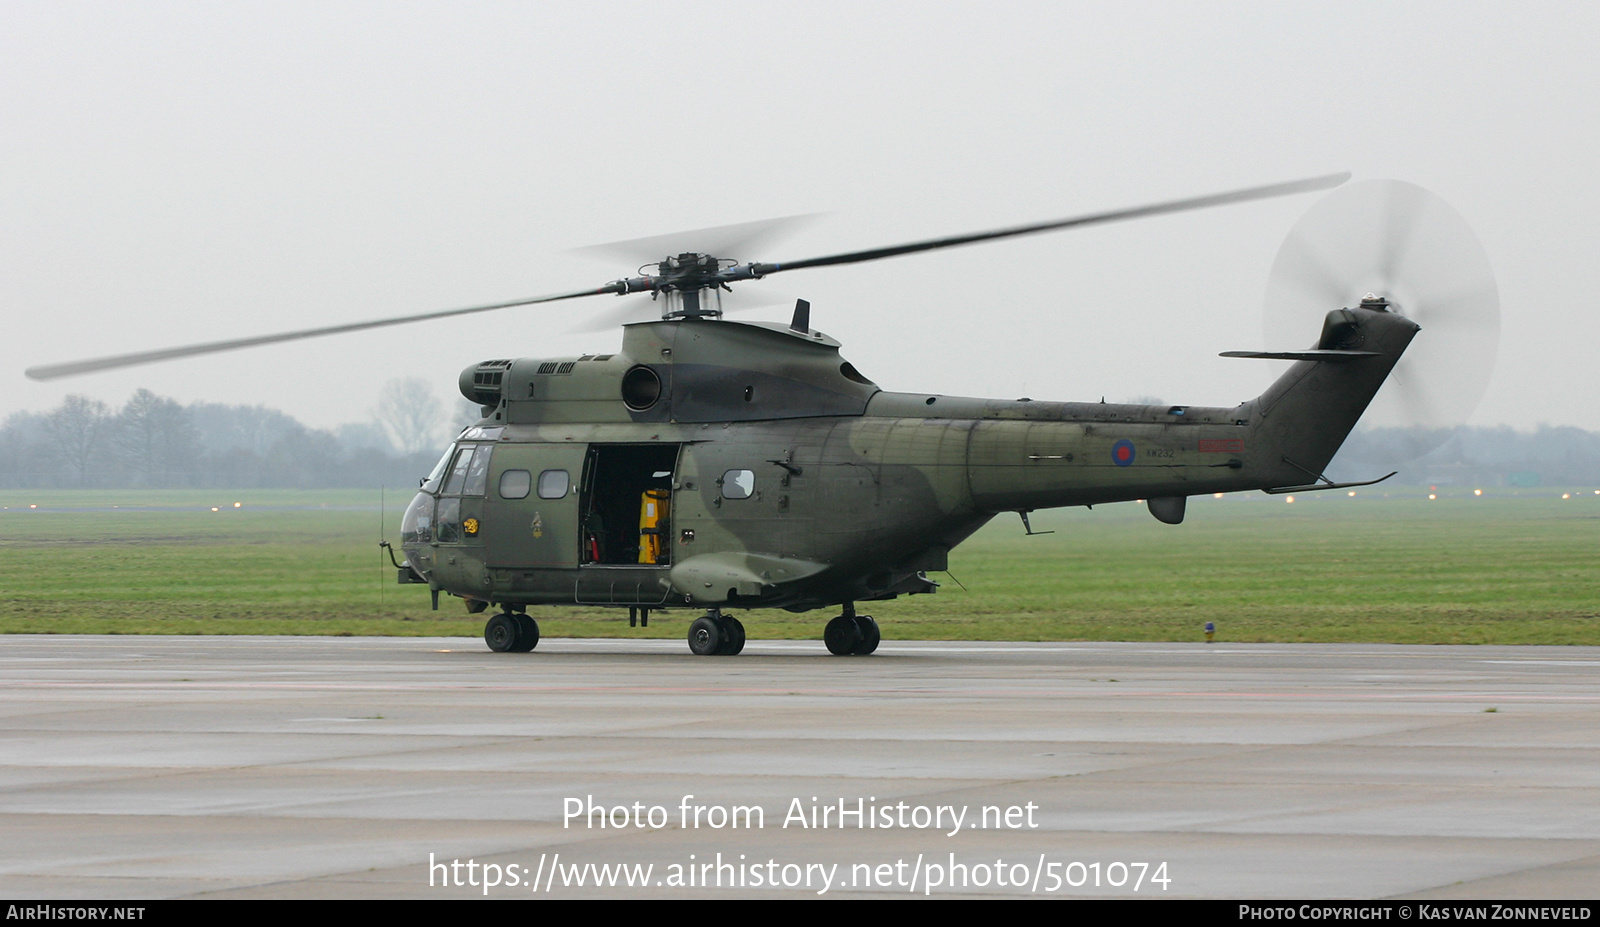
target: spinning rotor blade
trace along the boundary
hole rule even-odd
[[[506,308],[618,292],[614,284],[600,288],[517,300],[493,304],[440,311],[260,336],[204,343],[29,368],[24,372],[30,379],[45,380],[80,374],[263,345],[496,310]]]
[[[612,262],[623,261],[633,264],[656,262],[667,256],[688,252],[704,253],[727,257],[748,254],[755,249],[790,237],[820,218],[822,214],[801,214],[782,217],[586,246],[570,250],[565,253]]]
[[[1429,440],[1412,442],[1412,458],[1426,453],[1448,438],[1451,429],[1465,422],[1481,400],[1497,357],[1500,325],[1498,292],[1486,252],[1464,219],[1442,199],[1420,187],[1397,181],[1370,181],[1349,185],[1317,202],[1291,230],[1274,262],[1267,289],[1264,323],[1269,351],[1301,346],[1317,335],[1327,311],[1356,305],[1370,292],[1391,299],[1392,309],[1420,324],[1421,330],[1362,419],[1365,426],[1431,429]]]
[[[1314,178],[1160,203],[996,230],[953,236],[784,263],[754,265],[758,276],[789,270],[862,262],[912,253],[960,246],[1004,238],[1035,234],[1069,228],[1200,209],[1331,188],[1344,183],[1351,175],[1347,172]]]
[[[620,249],[647,255],[646,261],[657,261],[656,273],[617,280],[591,289],[484,305],[238,339],[211,342],[28,368],[26,376],[41,380],[276,343],[597,295],[717,289],[727,298],[727,283],[756,279],[780,271],[859,262],[1074,227],[1186,211],[1329,188],[1343,183],[1350,175],[1344,173],[1059,220],[808,259],[784,264],[755,263],[731,265],[713,250],[676,252],[692,254],[694,260],[681,263],[662,259],[677,256],[671,249],[683,246],[704,249],[714,246],[725,253],[734,253],[791,230],[812,217],[794,216],[596,246],[579,252],[601,252]],[[724,308],[737,312],[739,307],[723,303]],[[773,296],[757,305],[771,304]]]

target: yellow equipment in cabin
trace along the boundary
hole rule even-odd
[[[662,562],[670,493],[668,489],[649,489],[642,494],[640,516],[639,563],[655,565]]]

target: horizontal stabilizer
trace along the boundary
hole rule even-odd
[[[1350,350],[1313,349],[1313,350],[1282,352],[1262,352],[1238,351],[1222,352],[1219,356],[1226,357],[1305,361],[1340,362],[1362,357],[1380,356],[1379,352]]]
[[[1381,478],[1366,481],[1334,483],[1333,482],[1313,483],[1291,486],[1267,488],[1261,491],[1270,494],[1301,493],[1316,491],[1343,489],[1373,485],[1384,481],[1395,475],[1399,471],[1394,471]]]

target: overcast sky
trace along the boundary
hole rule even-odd
[[[1590,4],[553,3],[7,3],[0,5],[0,298],[5,320],[0,413],[49,409],[73,392],[119,404],[141,385],[181,400],[270,405],[320,427],[368,419],[387,380],[422,376],[453,400],[459,369],[484,358],[613,351],[621,333],[569,334],[585,313],[611,307],[608,297],[290,344],[38,384],[21,374],[34,364],[488,302],[597,285],[635,270],[562,253],[588,244],[783,215],[826,213],[787,243],[734,258],[778,261],[1346,170],[1360,179],[1401,178],[1435,191],[1473,225],[1493,265],[1504,312],[1501,355],[1473,424],[1600,426],[1597,136],[1600,132],[1600,6]],[[786,274],[752,286],[783,299],[810,298],[813,325],[844,341],[844,355],[886,389],[1065,400],[1132,399],[1227,405],[1257,394],[1270,375],[1265,362],[1217,358],[1218,351],[1263,348],[1262,295],[1279,242],[1317,194],[859,265]]]

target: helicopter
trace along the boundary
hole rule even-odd
[[[534,606],[626,608],[630,625],[648,626],[653,611],[702,611],[688,626],[687,645],[697,655],[736,655],[747,636],[735,610],[839,610],[824,624],[823,641],[832,655],[871,655],[882,640],[878,622],[857,605],[936,591],[951,550],[1000,513],[1017,513],[1030,534],[1029,512],[1140,499],[1161,523],[1180,524],[1190,495],[1258,490],[1274,494],[1354,488],[1383,481],[1335,482],[1323,472],[1419,332],[1417,305],[1499,324],[1486,258],[1468,290],[1446,298],[1402,278],[1400,238],[1417,224],[1419,187],[1386,188],[1388,214],[1380,218],[1378,271],[1306,272],[1306,236],[1290,235],[1273,277],[1307,280],[1322,324],[1308,350],[1226,352],[1222,355],[1292,363],[1260,396],[1232,407],[981,399],[883,390],[841,355],[841,343],[812,327],[809,302],[797,299],[788,323],[724,319],[722,297],[731,287],[788,271],[874,260],[1013,237],[1330,189],[1350,179],[1343,173],[1032,224],[782,263],[743,262],[713,251],[680,250],[600,287],[485,305],[31,368],[27,376],[44,379],[285,341],[599,295],[650,294],[661,318],[625,324],[619,350],[573,357],[489,359],[461,370],[457,385],[483,416],[459,434],[420,485],[401,521],[402,562],[384,540],[399,582],[460,599],[473,615],[488,612],[484,641],[495,652],[529,652],[540,640]]]

